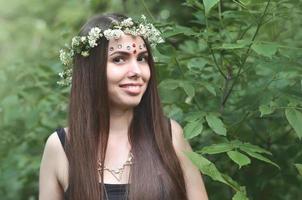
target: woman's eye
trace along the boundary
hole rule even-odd
[[[147,60],[147,56],[142,56],[137,59],[137,60],[141,62],[146,62]]]
[[[115,57],[114,59],[113,57],[113,62],[117,64],[119,64],[125,62],[125,59],[122,57]]]

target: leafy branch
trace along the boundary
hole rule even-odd
[[[266,14],[268,10],[269,5],[271,1],[272,0],[268,0],[268,1],[264,10],[262,16],[261,16],[259,21],[255,32],[253,36],[250,44],[249,45],[242,62],[241,63],[239,67],[239,69],[237,73],[236,77],[235,77],[233,82],[226,94],[224,95],[222,99],[221,106],[224,107],[229,97],[232,92],[235,85],[239,79],[240,74],[246,63],[248,56],[249,58],[251,47],[257,36],[260,29],[263,24],[263,21]]]

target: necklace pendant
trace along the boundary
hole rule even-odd
[[[110,169],[105,166],[102,165],[100,161],[98,161],[98,165],[97,170],[99,173],[100,175],[102,170],[105,170],[111,173],[114,178],[119,182],[121,181],[122,177],[125,167],[125,166],[129,166],[133,164],[133,161],[132,160],[134,156],[133,155],[131,151],[130,152],[128,156],[128,159],[126,161],[122,166],[122,167],[115,169]]]

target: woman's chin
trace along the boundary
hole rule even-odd
[[[137,106],[141,102],[141,98],[135,98],[131,99],[128,99],[117,103],[117,102],[111,105],[115,108],[127,109],[131,109]]]

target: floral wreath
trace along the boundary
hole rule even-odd
[[[112,27],[106,30],[102,30],[98,27],[92,27],[87,36],[76,36],[72,38],[71,45],[66,45],[65,48],[60,50],[60,59],[65,67],[64,71],[58,74],[62,80],[57,82],[60,85],[70,85],[72,78],[72,66],[71,66],[73,59],[76,54],[79,54],[85,57],[89,57],[89,51],[98,45],[98,41],[101,37],[105,37],[107,40],[114,39],[118,39],[124,34],[129,34],[135,36],[141,36],[149,42],[151,46],[155,46],[156,44],[164,42],[164,41],[159,30],[155,28],[153,24],[147,22],[146,18],[143,14],[139,23],[134,23],[132,18],[128,18],[120,22],[112,22]]]

